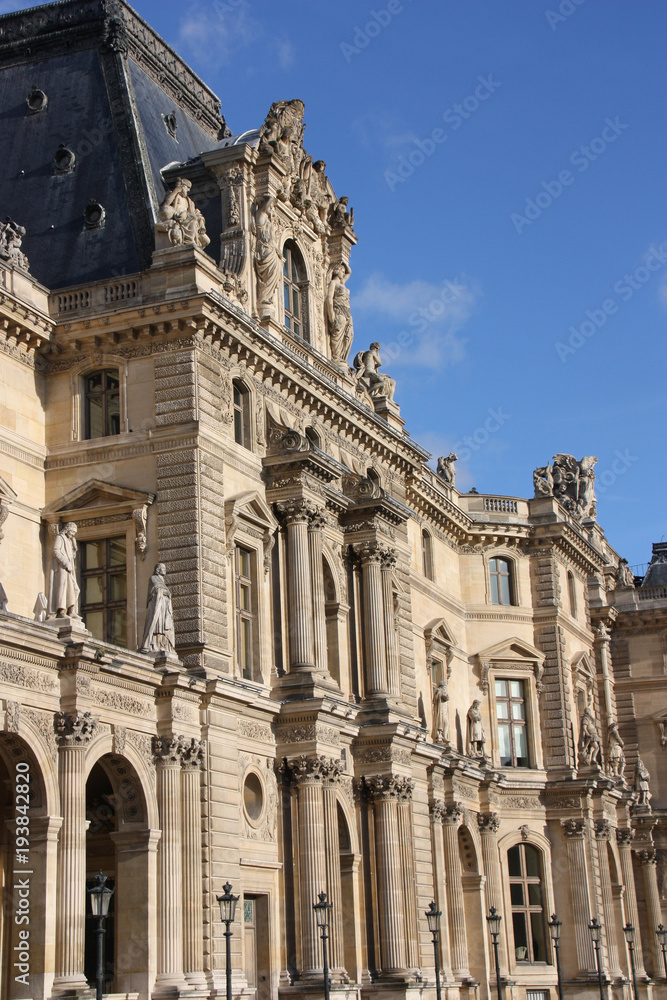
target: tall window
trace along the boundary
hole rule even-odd
[[[235,552],[236,562],[236,602],[237,636],[237,660],[241,676],[245,679],[252,680],[254,673],[255,639],[255,624],[256,620],[254,574],[254,557],[252,552],[238,545]]]
[[[524,682],[520,680],[495,679],[496,708],[501,766],[530,767],[529,763]]]
[[[285,325],[292,333],[308,341],[306,289],[307,279],[302,257],[294,242],[288,241],[283,249],[284,261],[283,275],[284,297]]]
[[[85,625],[97,639],[122,646],[127,646],[127,582],[126,539],[124,535],[115,538],[82,542],[79,547],[81,555],[81,610]]]
[[[424,575],[428,580],[433,580],[433,564],[432,541],[431,537],[427,531],[423,530],[422,533],[422,566]]]
[[[514,604],[513,582],[511,575],[511,566],[509,560],[498,558],[492,558],[489,563],[492,604],[507,605]]]
[[[576,588],[574,576],[572,572],[568,570],[567,580],[568,578],[568,592],[571,617],[576,617],[577,613]]]
[[[542,963],[547,962],[541,860],[539,851],[533,845],[521,843],[509,849],[507,854],[515,954],[517,962],[532,963]]]
[[[237,443],[248,449],[251,447],[250,426],[250,417],[249,408],[250,398],[249,391],[240,380],[233,380],[233,387],[234,438]]]
[[[120,434],[120,382],[118,369],[107,369],[89,373],[84,378],[85,437],[89,439]]]

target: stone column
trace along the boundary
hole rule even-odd
[[[157,800],[161,829],[161,837],[158,850],[158,893],[157,904],[158,922],[157,975],[154,995],[171,996],[187,987],[183,972],[182,814],[181,793],[181,762],[183,751],[182,738],[154,737],[153,748],[156,765]]]
[[[647,920],[652,961],[652,972],[655,979],[661,978],[664,974],[662,952],[655,932],[659,924],[664,923],[661,910],[661,904],[657,881],[657,852],[653,849],[637,851],[637,856],[640,862],[644,883],[644,891],[647,913]]]
[[[364,615],[362,627],[365,644],[365,695],[388,694],[387,664],[386,659],[384,613],[381,574],[381,550],[376,543],[369,542],[360,544],[353,547],[361,562],[363,593]]]
[[[446,806],[443,820],[448,909],[451,938],[451,958],[453,975],[458,980],[467,980],[471,978],[468,966],[468,954],[461,866],[459,849],[458,828],[463,818],[464,810],[459,803]]]
[[[484,872],[486,876],[486,913],[493,906],[502,917],[501,932],[499,939],[499,967],[502,975],[507,977],[508,971],[505,942],[507,922],[505,916],[503,901],[501,868],[498,847],[498,832],[500,824],[500,817],[495,811],[478,814],[478,825],[480,830]]]
[[[86,911],[86,829],[85,806],[86,799],[85,758],[86,749],[97,730],[98,718],[87,712],[80,714],[67,714],[58,711],[54,717],[54,726],[59,747],[59,779],[62,820],[58,857],[56,921],[57,925],[56,972],[53,988],[54,993],[80,993],[89,990],[84,974],[85,917]]]
[[[343,982],[345,975],[344,935],[343,928],[343,910],[338,823],[337,791],[342,771],[342,762],[331,760],[328,764],[323,784],[325,854],[326,868],[326,889],[329,901],[332,905],[330,920],[330,966],[333,978]]]
[[[609,823],[605,820],[595,822],[595,831],[600,877],[603,912],[602,920],[603,924],[603,933],[607,948],[608,972],[612,979],[618,979],[623,975],[619,962],[619,957],[616,931],[614,902],[613,898],[607,846],[611,831]]]
[[[288,570],[288,615],[290,662],[291,671],[314,670],[315,664],[313,621],[313,597],[312,593],[308,536],[308,525],[313,509],[307,502],[300,500],[292,500],[277,504],[278,511],[283,515],[287,528]]]
[[[591,975],[597,971],[593,947],[588,927],[591,919],[585,845],[586,827],[586,820],[579,818],[560,821],[566,838],[570,878],[578,969],[579,974]]]
[[[399,829],[398,802],[399,796],[412,794],[412,779],[389,775],[376,775],[365,779],[365,786],[374,802],[377,878],[382,978],[406,977],[408,973],[405,927],[404,887],[401,866],[401,851]]]
[[[440,961],[442,977],[445,982],[452,981],[450,950],[450,927],[447,902],[447,884],[445,868],[443,832],[442,826],[445,815],[445,806],[443,801],[434,801],[431,805],[429,811],[431,824],[434,882],[434,898],[437,908],[442,913],[439,938],[440,948]]]
[[[318,669],[324,672],[328,672],[327,635],[325,605],[325,596],[323,570],[323,542],[322,535],[324,526],[326,522],[324,515],[319,511],[310,518],[308,529],[308,537],[312,594],[314,625],[314,641],[315,663]]]
[[[200,776],[205,754],[205,741],[193,739],[184,744],[181,764],[183,875],[183,969],[187,983],[193,987],[206,987],[206,977],[203,970],[203,922],[201,796],[201,783]]]
[[[385,551],[382,558],[381,569],[386,653],[389,693],[396,697],[400,697],[400,660],[394,612],[394,596],[392,578],[392,572],[396,562],[396,551],[391,549]]]
[[[634,876],[632,854],[632,842],[634,838],[634,830],[630,828],[620,828],[616,832],[620,858],[622,879],[625,890],[625,908],[626,922],[630,922],[636,929],[634,948],[634,953],[637,976],[646,976],[644,962]]]
[[[414,859],[411,804],[412,784],[407,782],[398,796],[398,825],[400,849],[400,862],[405,910],[405,935],[408,967],[412,971],[419,969],[420,963],[418,940],[418,923],[416,897],[416,877]]]

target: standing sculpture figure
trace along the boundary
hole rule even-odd
[[[274,298],[280,277],[282,264],[274,244],[271,210],[274,203],[274,197],[268,194],[256,207],[253,223],[253,229],[256,241],[254,259],[257,281],[257,306],[260,322],[274,317]]]
[[[175,637],[171,593],[166,584],[166,566],[162,563],[157,563],[149,583],[146,620],[140,653],[158,652],[175,653]]]
[[[382,363],[379,355],[380,343],[372,342],[368,350],[358,352],[355,356],[353,363],[356,373],[356,378],[368,391],[372,397],[385,397],[388,401],[392,401],[396,385],[395,380],[389,376],[378,373]]]
[[[58,618],[70,617],[78,618],[78,602],[80,590],[76,578],[76,560],[77,546],[76,539],[77,527],[75,523],[70,522],[65,524],[55,537],[52,552],[53,559],[51,595],[51,609]]]
[[[643,763],[640,757],[637,758],[634,787],[634,791],[639,795],[637,805],[650,808],[650,802],[651,794],[649,789],[650,775],[649,771]]]
[[[446,456],[442,456],[437,459],[437,475],[451,486],[455,486],[455,472],[454,463],[458,460],[458,456],[453,452]]]
[[[339,263],[333,269],[326,298],[326,309],[329,331],[332,361],[345,362],[349,353],[353,338],[353,328],[350,307],[350,294],[345,284],[351,273],[349,266],[344,263]]]
[[[609,725],[608,740],[608,756],[609,772],[612,777],[622,779],[625,767],[624,742],[620,736],[617,723],[613,723]]]
[[[594,764],[602,765],[602,747],[600,737],[592,710],[588,705],[584,710],[581,721],[579,744],[579,751],[580,763],[587,765]]]
[[[467,755],[471,757],[483,758],[485,755],[485,733],[482,724],[482,716],[480,708],[481,703],[479,699],[475,699],[467,714]]]
[[[433,732],[434,742],[441,744],[445,744],[449,743],[449,714],[448,709],[449,695],[447,689],[447,685],[445,681],[441,681],[435,688],[433,696]]]

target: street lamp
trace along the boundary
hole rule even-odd
[[[635,1000],[638,1000],[638,992],[634,952],[635,930],[633,925],[629,922],[623,927],[623,929],[630,956],[631,967],[633,982],[633,991]]]
[[[101,871],[95,878],[93,886],[88,889],[91,907],[92,915],[96,921],[95,933],[97,938],[96,960],[96,1000],[102,1000],[103,994],[103,957],[105,928],[104,922],[108,914],[110,901],[114,891],[112,888],[106,886],[107,878]]]
[[[327,901],[327,894],[321,891],[318,895],[319,902],[313,904],[317,925],[320,930],[323,950],[324,1000],[329,1000],[329,975],[327,945],[328,937],[329,913],[332,908],[332,904]]]
[[[554,912],[548,923],[556,958],[557,973],[558,981],[558,990],[559,1000],[563,1000],[562,982],[560,960],[560,934],[562,923]]]
[[[600,957],[600,951],[601,933],[602,927],[595,916],[590,922],[589,929],[591,937],[594,947],[599,986],[600,1000],[605,1000],[604,995],[604,990]]]
[[[236,906],[240,896],[235,896],[231,893],[232,885],[227,881],[223,886],[223,895],[215,897],[220,906],[221,919],[225,926],[224,934],[226,941],[226,1000],[232,1000],[232,979],[231,956],[231,938],[232,932],[230,928],[235,918]]]
[[[427,920],[429,929],[432,934],[434,950],[436,986],[437,1000],[441,1000],[441,992],[440,971],[438,945],[441,911],[436,909],[435,901],[431,901],[429,908],[425,913]]]
[[[663,963],[665,970],[665,977],[667,980],[667,929],[661,924],[659,924],[656,932],[662,952],[663,959]]]
[[[499,946],[498,942],[502,917],[497,911],[495,907],[492,906],[486,918],[492,938],[494,951],[494,956],[496,971],[496,977],[498,1000],[502,1000],[502,988],[499,961]]]

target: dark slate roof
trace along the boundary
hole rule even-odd
[[[641,585],[643,587],[667,587],[667,542],[654,543],[652,547],[652,558]]]
[[[3,155],[0,165],[0,217],[10,216],[28,230],[23,242],[33,276],[52,289],[139,271],[150,265],[155,213],[167,190],[159,170],[168,163],[189,161],[230,134],[219,112],[219,100],[169,47],[122,0],[65,0],[54,4],[0,17],[0,115]],[[86,229],[83,211],[92,198],[104,207],[106,214],[103,228]],[[74,152],[76,159],[73,171],[59,174],[52,158],[61,144]],[[25,100],[33,87],[43,90],[49,100],[45,110],[30,114]],[[201,207],[208,222],[216,224],[219,198]],[[172,137],[163,118],[175,114],[176,131]]]

